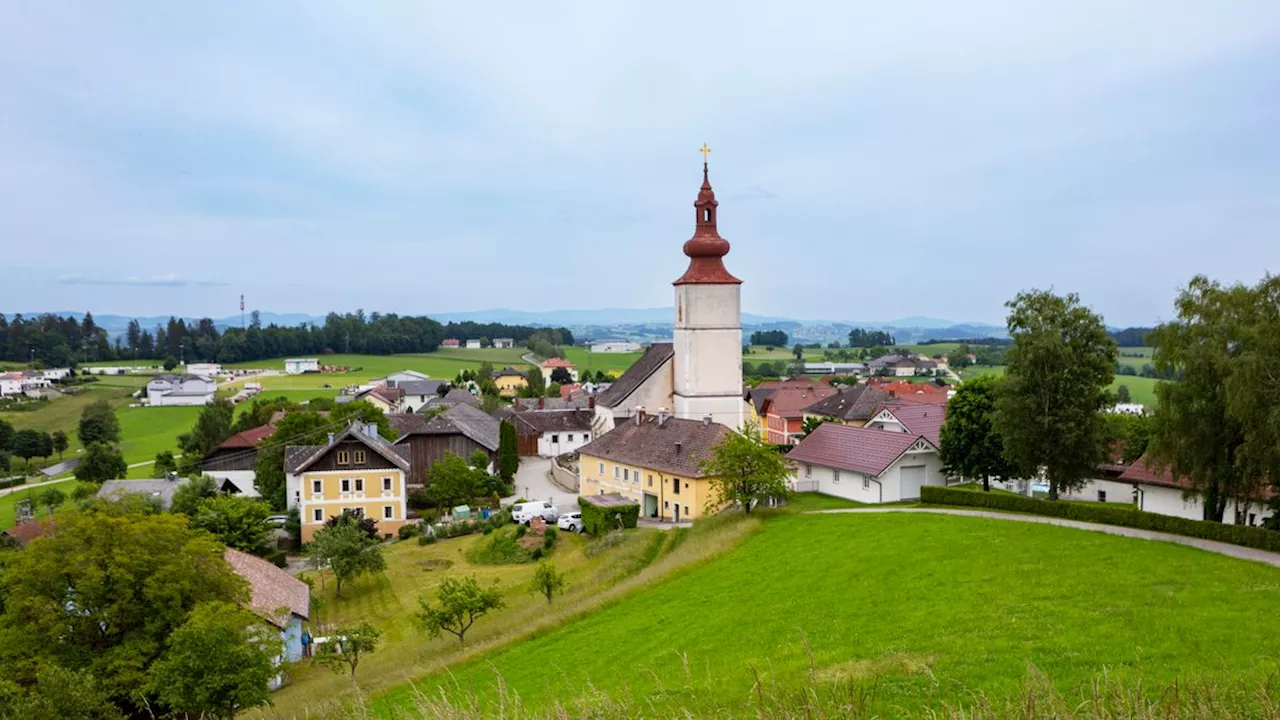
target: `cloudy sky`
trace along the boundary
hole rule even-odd
[[[1031,286],[1077,292],[1114,325],[1146,323],[1170,316],[1173,294],[1195,274],[1251,282],[1268,269],[1280,272],[1280,3],[1266,1],[862,2],[680,2],[484,3],[287,1],[219,2],[64,1],[0,4],[0,311],[77,310],[125,314],[235,315],[240,292],[251,307],[285,313],[361,309],[417,313],[506,307],[534,309],[668,306],[692,223],[702,141],[709,143],[722,232],[734,245],[727,266],[743,280],[745,311],[802,318],[889,319],[913,315],[999,322],[1004,300]]]

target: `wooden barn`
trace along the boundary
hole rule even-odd
[[[483,450],[493,462],[496,458],[500,435],[499,420],[468,404],[458,404],[443,413],[425,420],[420,416],[389,416],[401,434],[394,444],[399,448],[407,448],[410,461],[408,484],[411,488],[425,485],[429,468],[449,452],[467,460],[475,450]]]

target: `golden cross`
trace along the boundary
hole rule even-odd
[[[708,156],[711,150],[705,142],[699,150],[704,156],[704,164],[708,163],[707,162]]]

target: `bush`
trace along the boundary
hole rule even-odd
[[[24,484],[26,481],[26,477],[15,477],[12,478],[0,480],[0,489],[6,489]]]
[[[1275,552],[1280,552],[1280,532],[1242,525],[1232,525],[1200,520],[1193,520],[1101,504],[1044,500],[1000,493],[976,492],[931,486],[924,486],[921,497],[922,503],[998,509],[1175,534]]]
[[[287,555],[285,551],[277,550],[265,556],[265,559],[280,568],[287,568]]]
[[[553,526],[550,526],[545,529],[543,547],[549,549],[553,548],[557,541],[558,531],[557,527]]]
[[[406,524],[399,527],[397,533],[399,540],[406,540],[419,534],[419,527],[415,524]]]
[[[527,526],[523,525],[518,525],[517,528],[515,538],[522,538],[527,532]]]
[[[608,533],[594,540],[587,545],[584,552],[587,557],[594,557],[621,544],[624,538],[623,533],[615,530]]]
[[[535,548],[532,553],[519,541],[518,530],[524,527],[516,525],[516,529],[506,529],[492,532],[487,542],[478,543],[467,552],[467,559],[472,563],[485,565],[516,564],[527,563],[541,556],[542,548]]]
[[[634,504],[626,506],[605,508],[595,505],[580,496],[578,503],[582,512],[583,528],[585,532],[598,536],[617,530],[621,520],[621,527],[634,529],[637,525],[639,510],[639,504]]]
[[[492,533],[495,528],[491,525],[486,524],[482,532],[483,535],[488,535]]]
[[[419,545],[425,545],[434,544],[437,540],[435,536],[430,534],[423,534],[418,536],[418,541]]]
[[[544,552],[543,548],[539,547],[534,549],[530,555],[532,560],[536,561],[540,560],[543,556]]]

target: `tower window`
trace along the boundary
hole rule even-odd
[[[711,222],[711,216],[712,212],[709,207],[704,209],[704,222]]]

